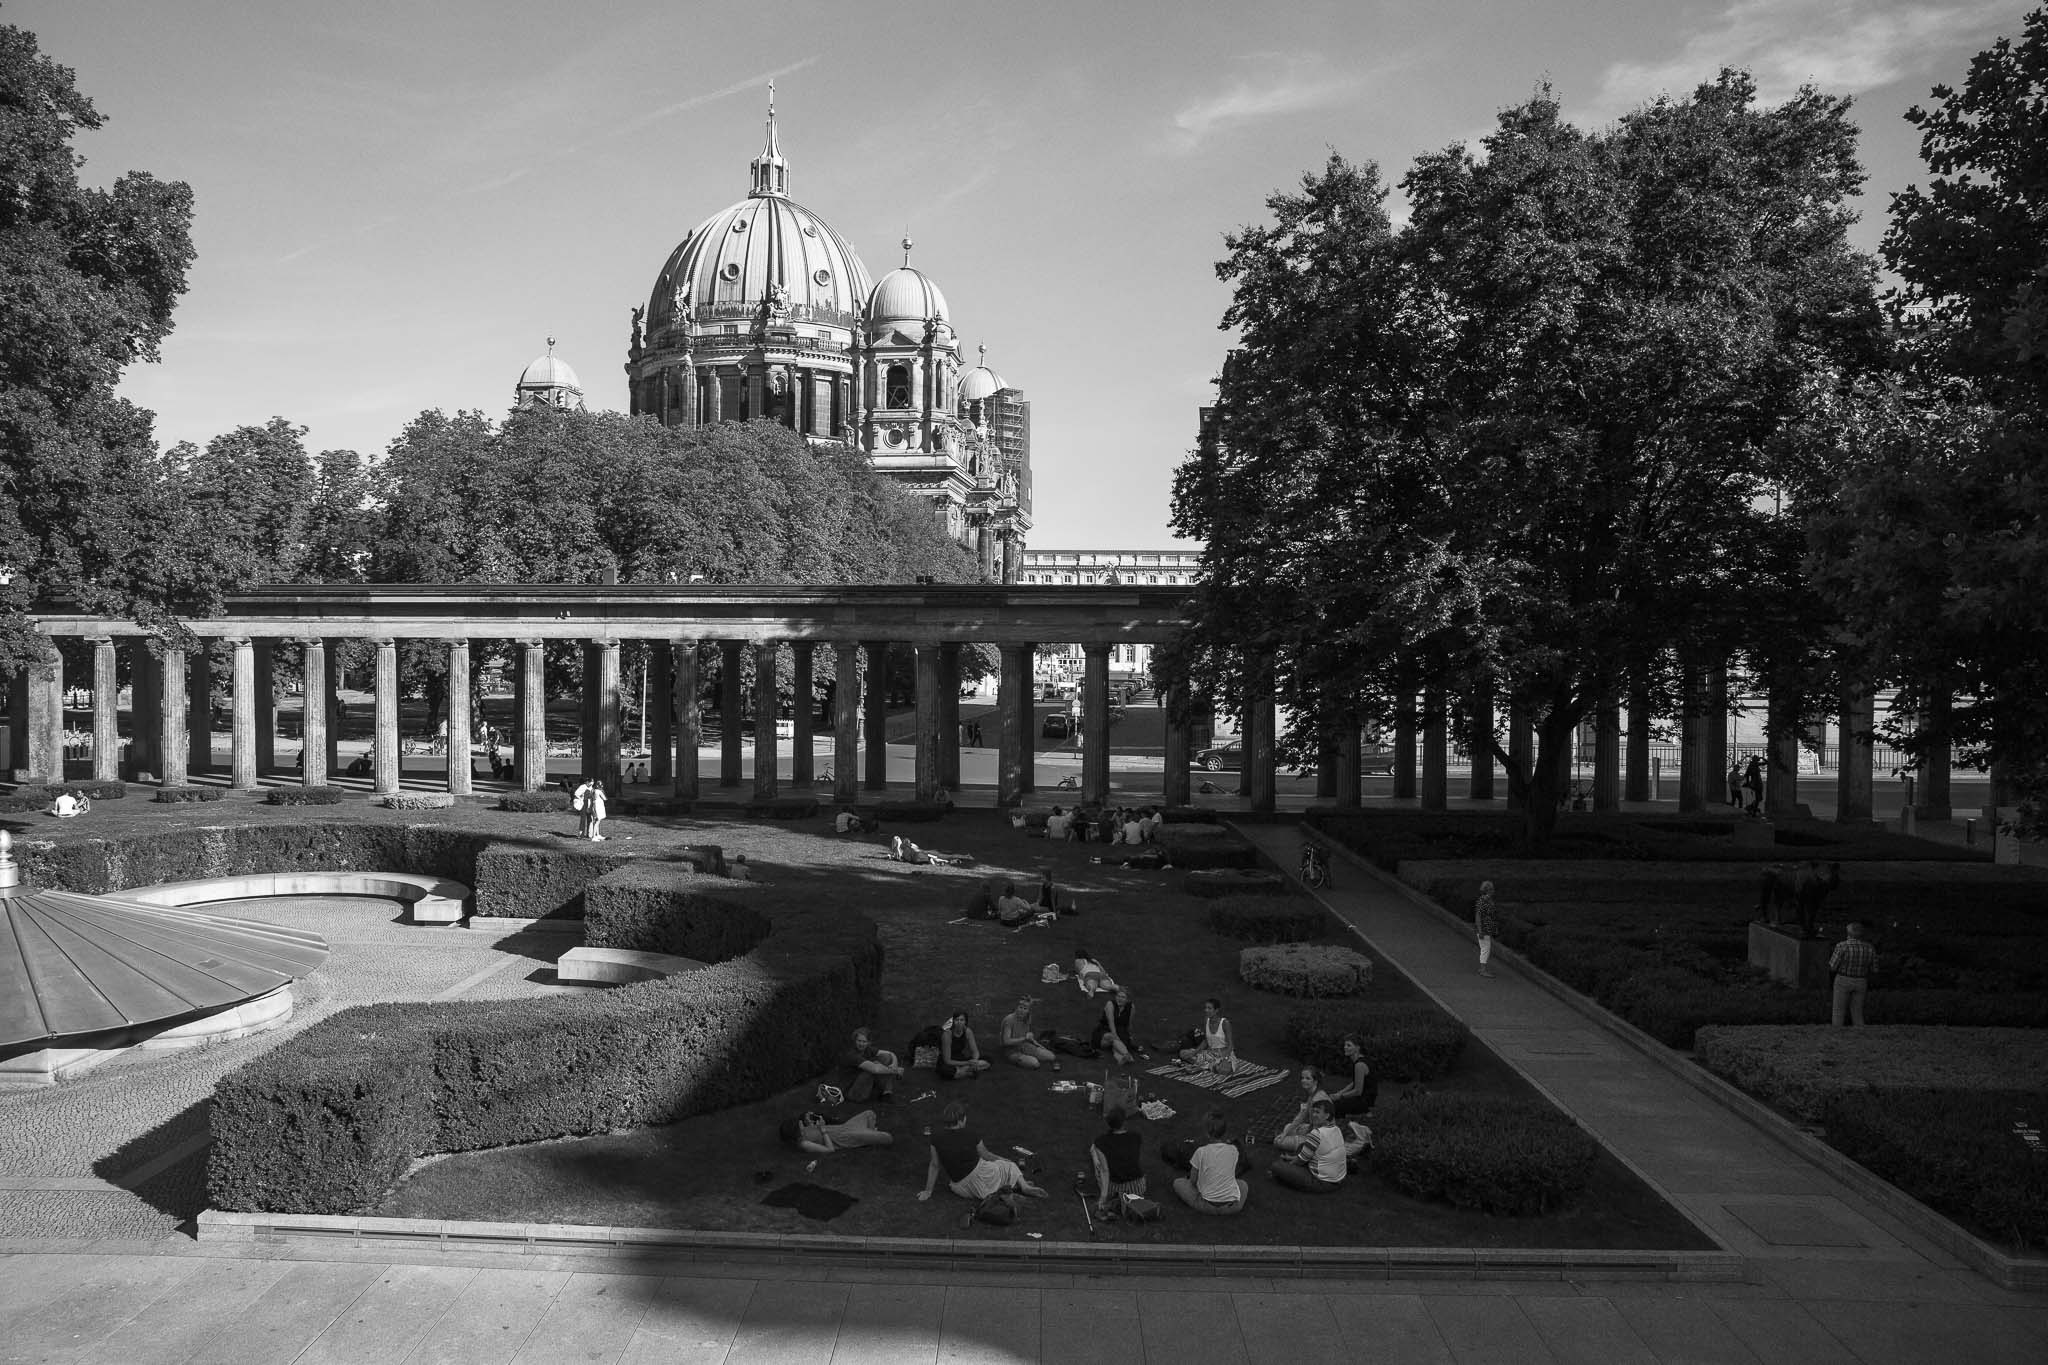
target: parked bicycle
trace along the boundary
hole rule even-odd
[[[1328,850],[1320,841],[1308,840],[1303,843],[1300,864],[1300,879],[1307,886],[1314,889],[1324,889],[1331,885],[1331,867]]]

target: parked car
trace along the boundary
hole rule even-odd
[[[1391,776],[1393,772],[1394,750],[1390,745],[1368,744],[1361,747],[1360,770],[1363,775],[1380,775]]]
[[[1075,731],[1074,723],[1070,717],[1062,713],[1056,712],[1046,715],[1041,730],[1042,737],[1061,739],[1070,737]]]
[[[1233,740],[1220,746],[1200,750],[1195,756],[1196,765],[1206,771],[1214,771],[1240,768],[1242,759],[1241,742]]]

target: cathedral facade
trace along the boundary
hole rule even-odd
[[[983,363],[966,368],[946,300],[935,282],[909,263],[912,241],[903,239],[904,263],[875,280],[848,241],[816,214],[788,196],[789,167],[780,150],[771,94],[764,146],[752,163],[749,195],[700,223],[669,255],[644,306],[634,308],[626,367],[631,412],[683,427],[767,418],[787,426],[814,442],[854,444],[878,471],[931,502],[939,524],[975,556],[993,581],[1017,582],[1031,520],[1028,402]]]

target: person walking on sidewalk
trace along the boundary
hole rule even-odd
[[[1864,1027],[1864,1006],[1870,976],[1874,973],[1877,959],[1874,949],[1863,937],[1863,926],[1857,921],[1847,925],[1847,938],[1836,945],[1830,957],[1829,968],[1833,978],[1832,1009],[1832,1025],[1841,1026],[1852,1019],[1855,1026]]]
[[[1494,893],[1494,883],[1485,880],[1480,886],[1474,908],[1474,921],[1478,945],[1479,963],[1478,971],[1482,977],[1491,978],[1495,975],[1489,965],[1493,942],[1498,930]]]

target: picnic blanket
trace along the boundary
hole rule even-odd
[[[1227,1098],[1240,1098],[1278,1082],[1289,1074],[1287,1069],[1262,1067],[1239,1058],[1233,1071],[1224,1073],[1188,1065],[1177,1059],[1149,1069],[1150,1074],[1214,1091]]]

